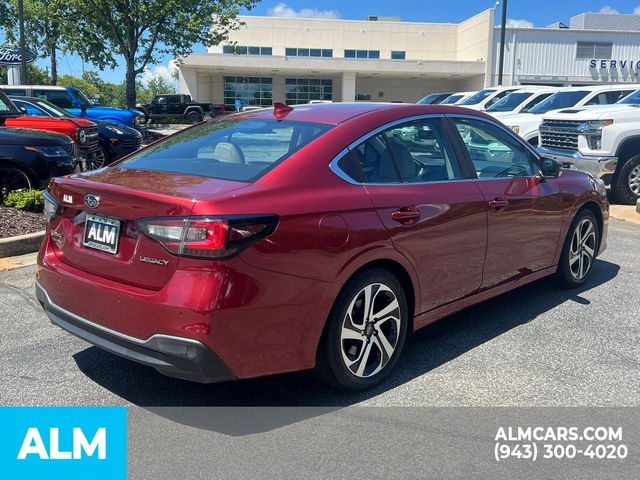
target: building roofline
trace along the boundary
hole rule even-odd
[[[360,23],[373,24],[388,24],[395,25],[399,24],[408,25],[425,25],[448,26],[458,26],[492,9],[490,8],[482,11],[458,23],[448,22],[428,22],[406,21],[402,20],[398,21],[384,21],[386,20],[370,21],[365,19],[359,20],[353,19],[331,18],[314,18],[292,17],[280,17],[264,15],[240,15],[237,17],[241,19],[252,18],[278,20],[289,20],[293,21],[297,20],[304,21],[335,21],[362,24]]]
[[[604,34],[608,33],[619,34],[639,34],[640,36],[640,31],[634,30],[613,30],[607,29],[603,30],[593,29],[564,28],[535,27],[506,27],[505,31],[506,30],[531,31],[535,31],[573,33],[589,33]],[[494,30],[499,30],[502,28],[498,25],[494,25]]]

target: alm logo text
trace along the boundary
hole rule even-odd
[[[60,432],[58,428],[49,428],[49,444],[47,448],[38,428],[31,427],[28,428],[19,452],[17,456],[17,460],[25,460],[33,456],[37,456],[42,460],[82,460],[84,451],[84,457],[92,457],[97,453],[98,460],[106,460],[107,456],[106,449],[106,428],[100,427],[89,441],[81,428],[72,428],[72,450],[60,450]]]

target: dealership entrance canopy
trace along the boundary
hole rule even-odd
[[[315,19],[298,19],[243,16],[244,27],[233,33],[229,44],[209,48],[207,53],[188,55],[180,68],[180,90],[203,102],[223,103],[232,109],[236,99],[240,99],[243,105],[271,105],[273,100],[294,104],[317,100],[348,101],[362,100],[400,102],[414,102],[430,91],[454,91],[477,90],[485,84],[486,66],[490,49],[494,10],[487,10],[459,24],[439,24],[404,22],[392,17],[370,17],[362,21]]]
[[[208,48],[208,53],[195,53],[184,58],[180,70],[180,90],[202,102],[224,103],[231,110],[238,99],[245,106],[270,106],[275,101],[296,104],[317,100],[352,101],[415,102],[427,93],[477,90],[497,84],[500,31],[495,25],[495,9],[490,9],[458,24],[403,22],[399,18],[370,16],[362,21],[242,16],[243,27],[232,34],[228,44]],[[561,86],[640,81],[640,15],[582,13],[571,18],[567,25],[560,22],[541,28],[508,27],[505,38],[504,85],[543,84]]]

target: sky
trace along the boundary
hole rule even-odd
[[[495,0],[462,0],[452,1],[430,0],[406,0],[398,3],[387,0],[347,1],[329,0],[318,1],[304,0],[299,1],[293,0],[282,1],[264,0],[253,10],[244,13],[250,15],[265,15],[285,17],[363,19],[368,15],[383,15],[400,16],[403,21],[434,22],[439,23],[443,22],[457,23],[495,5]],[[587,0],[573,1],[551,0],[511,0],[508,4],[507,20],[509,25],[524,27],[543,27],[558,21],[568,23],[571,16],[586,12],[640,14],[640,0]],[[76,54],[63,55],[58,59],[59,73],[81,75],[83,68],[83,62]],[[150,66],[142,77],[143,83],[155,75],[160,75],[172,82],[171,75],[174,67],[171,62],[171,57],[166,57],[161,64]],[[124,77],[124,69],[119,67],[114,70],[107,70],[100,73],[105,81],[120,83]],[[499,4],[495,22],[500,23],[502,6]],[[48,67],[48,59],[39,59],[38,64],[43,67]],[[194,45],[194,51],[206,51],[205,45]],[[99,70],[90,64],[84,64],[85,69]],[[0,31],[0,45],[4,36]]]

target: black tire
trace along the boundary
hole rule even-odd
[[[611,184],[611,189],[612,199],[619,203],[630,205],[635,205],[640,196],[640,155],[637,155],[625,161],[617,170],[613,177]]]
[[[0,194],[5,191],[8,192],[18,190],[30,190],[33,186],[28,174],[18,168],[9,166],[0,166]]]
[[[91,170],[96,170],[108,165],[109,156],[107,152],[104,147],[100,146],[101,155],[97,155],[95,159],[86,161],[86,170],[90,171]]]
[[[565,288],[575,288],[585,283],[591,273],[600,245],[600,233],[597,220],[592,211],[588,209],[582,209],[575,217],[568,231],[563,247],[555,277],[556,284]],[[589,229],[590,224],[593,234]]]
[[[198,112],[196,111],[192,111],[187,114],[186,119],[190,124],[195,124],[200,123],[203,119],[202,115]]]
[[[361,391],[371,388],[386,378],[397,363],[403,348],[407,332],[409,316],[406,295],[402,286],[396,277],[385,269],[371,269],[362,272],[349,281],[340,293],[330,315],[323,338],[319,347],[316,371],[321,380],[330,385],[349,391]],[[364,313],[366,289],[369,289],[370,313],[381,312],[397,305],[397,308],[376,320],[374,314],[372,321],[368,321]],[[351,312],[351,316],[347,318],[347,312]],[[346,334],[348,338],[342,338]]]

